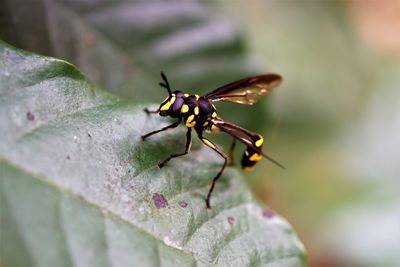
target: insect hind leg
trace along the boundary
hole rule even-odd
[[[202,136],[202,132],[198,132],[199,139],[207,146],[214,150],[216,152],[224,159],[224,162],[221,168],[217,174],[213,179],[207,195],[206,201],[206,205],[209,210],[211,208],[210,201],[212,193],[214,189],[216,183],[219,178],[222,174],[227,164],[228,160],[228,158],[224,152],[217,146],[214,143],[207,139]]]

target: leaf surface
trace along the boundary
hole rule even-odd
[[[143,134],[170,123],[156,116],[150,117],[143,112],[144,105],[119,99],[94,87],[76,68],[64,61],[35,55],[15,49],[0,42],[0,126],[2,137],[0,144],[0,170],[1,231],[7,246],[1,246],[1,258],[6,266],[138,266],[239,266],[305,266],[304,250],[293,230],[283,218],[262,206],[254,198],[236,167],[228,167],[217,185],[212,200],[212,210],[206,209],[204,200],[211,179],[223,162],[211,151],[195,142],[190,155],[173,160],[161,170],[155,167],[158,162],[174,152],[184,149],[184,128],[157,135],[144,142],[139,138]]]

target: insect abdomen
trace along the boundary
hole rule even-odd
[[[241,165],[244,170],[251,170],[252,167],[261,159],[262,155],[256,151],[253,147],[249,146],[247,146],[242,157],[241,161]],[[262,136],[258,135],[257,134],[257,138],[253,138],[253,145],[256,147],[261,151],[263,143],[263,140]]]

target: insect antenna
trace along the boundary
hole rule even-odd
[[[172,92],[171,94],[171,89],[167,78],[165,74],[161,71],[161,76],[164,82],[165,83],[159,83],[160,86],[166,88],[170,96],[171,96]]]

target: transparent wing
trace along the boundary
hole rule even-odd
[[[212,101],[225,101],[237,103],[242,104],[252,105],[258,101],[262,97],[267,94],[272,92],[274,88],[278,86],[281,83],[282,79],[280,75],[269,73],[271,74],[266,74],[248,77],[228,84],[218,88],[215,90],[203,96]]]

